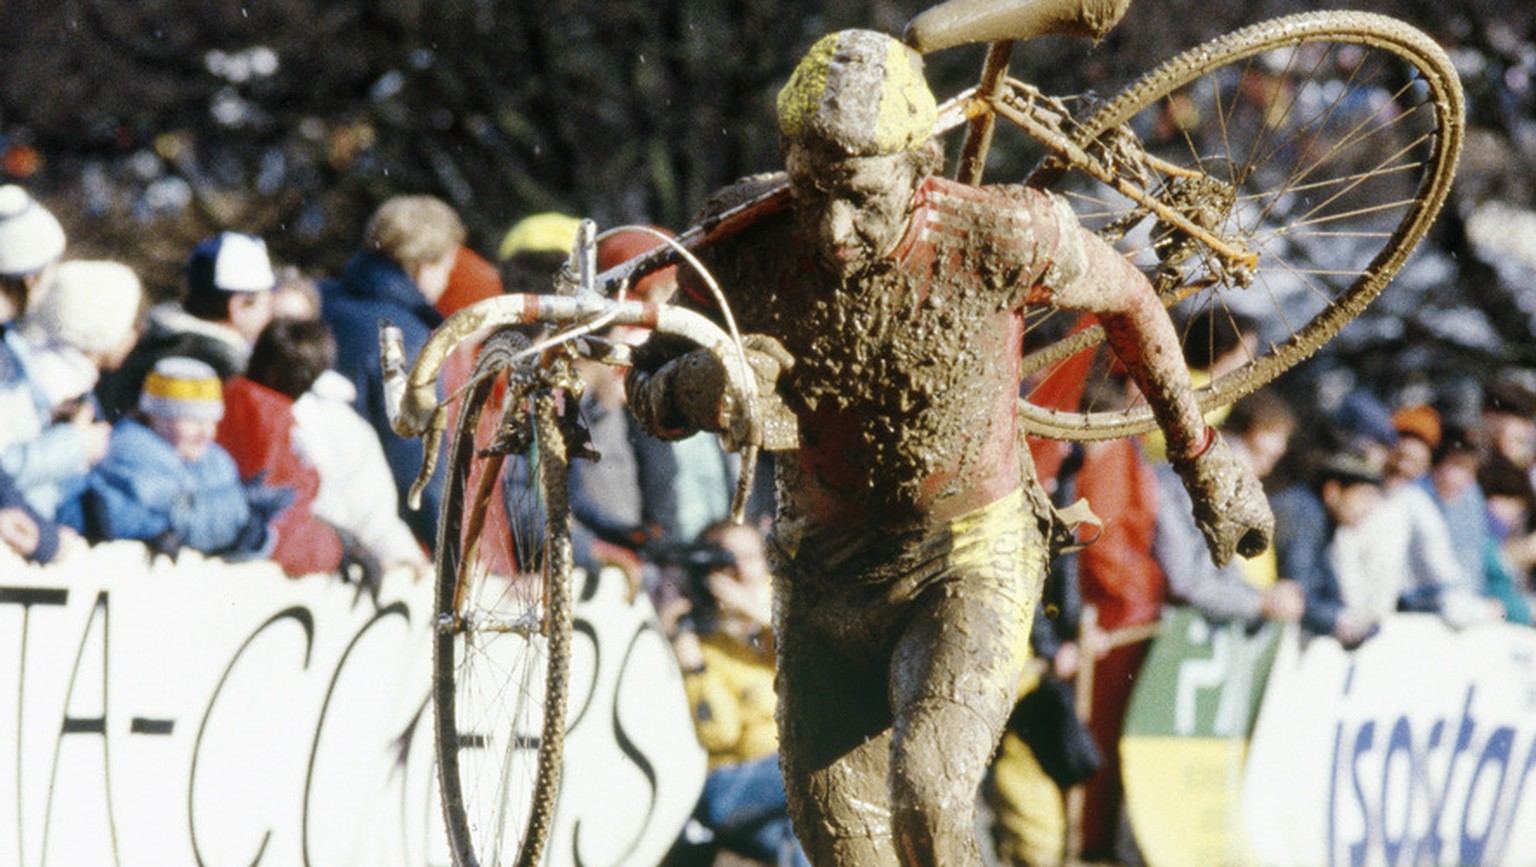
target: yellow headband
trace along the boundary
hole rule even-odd
[[[153,372],[146,377],[144,385],[145,393],[167,400],[194,401],[222,401],[221,384],[217,378],[193,380],[169,378]]]
[[[160,360],[144,380],[138,403],[139,409],[146,414],[169,417],[217,420],[222,417],[224,408],[221,383],[215,371],[205,363],[186,357],[169,357]]]

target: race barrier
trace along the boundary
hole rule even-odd
[[[1121,746],[1128,812],[1144,859],[1154,867],[1258,864],[1267,867],[1319,867],[1379,865],[1536,865],[1536,630],[1501,623],[1455,632],[1431,615],[1397,615],[1386,620],[1377,636],[1350,652],[1328,637],[1301,641],[1295,627],[1212,625],[1189,609],[1169,609],[1138,681]]]
[[[116,542],[45,570],[0,555],[0,645],[16,662],[0,674],[0,865],[356,865],[449,867],[436,790],[430,722],[430,585],[388,575],[377,603],[332,577],[287,580],[273,564],[149,559],[141,545]],[[1294,631],[1210,624],[1188,609],[1169,609],[1138,682],[1121,747],[1130,817],[1149,865],[1536,865],[1536,630],[1496,624],[1455,632],[1427,615],[1396,615],[1364,646],[1349,652],[1328,638],[1301,642]],[[551,865],[654,865],[676,837],[703,786],[705,756],[695,740],[678,669],[643,593],[631,600],[623,574],[612,571],[578,584],[565,781],[552,834]]]
[[[435,783],[430,704],[431,586],[387,575],[377,604],[333,577],[286,578],[270,563],[227,564],[190,555],[150,562],[142,545],[114,542],[45,570],[0,555],[0,647],[18,663],[0,671],[0,865],[343,865],[449,867]],[[656,864],[676,837],[702,788],[706,756],[695,740],[678,669],[644,593],[631,600],[622,573],[608,572],[577,586],[565,780],[552,832],[549,864]]]
[[[1233,865],[1253,863],[1240,827],[1240,784],[1249,740],[1269,673],[1280,645],[1281,629],[1271,623],[1251,632],[1236,624],[1213,625],[1189,608],[1170,608],[1162,619],[1160,631],[1137,678],[1120,745],[1126,804],[1142,853],[1151,865]]]
[[[1254,733],[1243,791],[1244,823],[1260,864],[1279,865],[1536,865],[1536,630],[1496,623],[1455,633],[1433,617],[1404,615],[1388,619],[1379,634],[1351,653],[1331,640],[1316,640],[1297,653],[1294,645],[1277,659]]]

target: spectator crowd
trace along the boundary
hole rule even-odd
[[[534,291],[564,260],[577,228],[573,217],[537,214],[511,227],[492,262],[466,246],[465,227],[449,205],[429,196],[394,197],[377,208],[346,267],[319,280],[273,263],[263,239],[229,230],[190,250],[180,299],[149,306],[134,270],[117,262],[70,259],[61,222],[23,188],[0,186],[0,562],[58,563],[97,541],[140,540],[150,556],[270,559],[292,577],[330,575],[372,587],[387,570],[427,575],[443,484],[428,479],[418,510],[404,502],[422,463],[422,445],[394,434],[385,415],[377,325],[398,325],[411,358],[448,314],[504,291]],[[1088,861],[1124,858],[1116,744],[1145,641],[1110,648],[1081,646],[1078,614],[1091,604],[1101,630],[1154,625],[1166,604],[1191,605],[1213,622],[1296,622],[1304,632],[1358,648],[1393,611],[1431,612],[1456,629],[1497,621],[1531,625],[1536,546],[1536,380],[1510,369],[1483,386],[1478,413],[1431,397],[1353,391],[1331,408],[1293,406],[1266,388],[1209,418],[1270,489],[1277,527],[1272,551],[1219,568],[1212,564],[1183,488],[1152,440],[1032,445],[1041,478],[1059,508],[1085,497],[1097,517],[1091,543],[1058,559],[1033,637],[1036,657],[989,785],[998,856],[1004,863],[1051,864],[1063,861],[1065,789],[1087,782],[1081,853]],[[583,365],[583,412],[602,460],[573,466],[572,507],[579,565],[620,567],[652,596],[680,661],[711,773],[678,863],[705,842],[778,863],[805,863],[788,827],[775,756],[771,587],[765,541],[773,504],[757,496],[746,528],[724,524],[738,467],[711,436],[665,444],[642,433],[625,408],[621,376],[605,364]],[[1086,654],[1097,668],[1088,730],[1098,755],[1088,767],[1042,766],[1037,753],[1044,692],[1073,679]],[[1224,310],[1181,322],[1196,379],[1220,375],[1255,352],[1258,325]],[[651,232],[612,234],[599,249],[600,265],[609,268],[658,244]],[[662,271],[633,290],[663,301],[676,284]]]

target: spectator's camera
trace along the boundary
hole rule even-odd
[[[712,632],[716,627],[718,611],[716,601],[708,585],[708,577],[715,572],[736,568],[736,557],[717,543],[710,541],[701,541],[660,552],[657,561],[659,565],[675,570],[683,592],[691,603],[691,611],[679,621],[679,628],[690,629],[702,634]]]

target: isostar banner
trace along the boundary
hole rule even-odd
[[[1298,652],[1289,647],[1275,662],[1255,731],[1242,788],[1245,825],[1259,863],[1281,867],[1331,867],[1335,865],[1536,865],[1536,630],[1497,623],[1454,632],[1429,615],[1400,615],[1387,619],[1377,635],[1351,653],[1330,639],[1314,639]]]
[[[15,662],[0,671],[0,866],[41,867],[88,865],[450,865],[436,789],[431,722],[431,585],[388,575],[377,603],[336,579],[320,575],[290,581],[271,563],[229,564],[186,554],[176,563],[147,557],[143,545],[117,543],[95,547],[60,566],[35,568],[0,553],[0,649]],[[632,598],[622,573],[608,572],[577,585],[566,774],[551,839],[549,864],[655,864],[675,839],[702,788],[706,759],[695,738],[678,669],[644,594]]]

